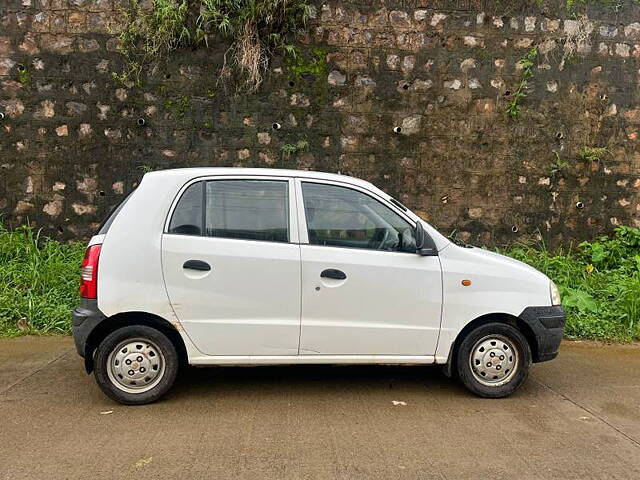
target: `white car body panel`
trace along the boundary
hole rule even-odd
[[[300,245],[219,238],[164,234],[163,240],[163,265],[168,294],[177,318],[200,351],[213,355],[297,355],[300,330]],[[195,258],[209,263],[213,270],[206,272],[194,272],[181,268],[185,261]]]
[[[548,277],[520,262],[477,248],[465,248],[455,245],[410,211],[405,212],[388,202],[388,196],[368,182],[340,175],[300,171],[224,168],[196,168],[147,173],[105,235],[94,236],[90,244],[102,243],[98,274],[98,308],[108,317],[127,312],[145,312],[162,318],[174,325],[184,341],[190,364],[371,363],[445,363],[457,334],[472,320],[495,312],[517,316],[528,306],[551,306]],[[164,234],[170,211],[181,189],[196,178],[243,177],[289,178],[296,188],[290,188],[290,244]],[[422,256],[403,253],[309,245],[298,183],[300,178],[332,182],[365,190],[414,223],[420,221],[436,245],[438,256]],[[180,267],[187,257],[199,254],[211,259],[212,271],[201,278],[188,278]],[[342,286],[332,285],[336,280],[319,279],[318,271],[338,265],[354,269]],[[462,286],[463,279],[471,280],[471,286]],[[244,292],[239,286],[244,280]]]
[[[443,321],[441,331],[441,339],[437,354],[439,361],[446,360],[451,346],[457,335],[471,320],[490,314],[507,314],[517,318],[527,306],[538,305],[551,305],[549,290],[549,280],[544,274],[521,262],[480,248],[465,248],[453,244],[439,253],[443,271]],[[471,286],[462,286],[462,280],[471,280]]]
[[[298,244],[297,210],[295,196],[289,194],[289,213],[290,243],[283,243],[163,233],[162,260],[167,292],[176,317],[199,350],[210,355],[297,355],[300,332],[300,248]],[[224,180],[283,180],[289,182],[289,191],[294,192],[293,179],[273,176],[235,176],[224,176]],[[203,260],[212,266],[212,271],[200,272],[182,269],[184,262],[191,259]],[[221,177],[204,176],[198,180],[215,180]],[[180,191],[176,201],[191,182]]]
[[[412,254],[308,245],[302,245],[302,322],[300,340],[300,354],[407,355],[434,355],[439,334],[442,296],[440,264],[437,257],[422,257]],[[321,278],[319,273],[328,268],[335,268],[345,272],[347,278],[343,280]]]

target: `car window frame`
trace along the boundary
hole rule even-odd
[[[393,212],[403,219],[415,230],[417,223],[410,217],[385,198],[365,188],[350,183],[319,179],[299,177],[295,181],[297,202],[299,206],[298,217],[298,229],[300,237],[300,245],[325,248],[335,248],[391,254],[405,254],[416,255],[416,252],[406,251],[394,251],[345,246],[311,244],[309,241],[308,231],[302,186],[303,183],[308,183],[321,184],[345,188],[353,190],[368,196]]]
[[[173,235],[197,238],[247,242],[256,242],[285,245],[288,244],[299,244],[299,233],[297,216],[298,212],[294,179],[290,177],[262,175],[215,175],[209,176],[194,177],[184,184],[178,191],[173,200],[164,223],[163,235]],[[269,240],[234,238],[205,235],[204,229],[206,210],[205,206],[206,182],[211,181],[222,181],[225,180],[272,181],[278,181],[287,182],[288,215],[287,218],[288,241],[284,242]],[[203,182],[203,209],[202,213],[203,217],[200,235],[194,235],[169,232],[169,227],[175,210],[179,202],[183,195],[190,186],[199,182]]]

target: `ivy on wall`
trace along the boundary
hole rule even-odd
[[[295,56],[296,50],[292,43],[293,36],[303,28],[310,15],[310,7],[306,0],[153,0],[150,7],[144,7],[139,0],[131,0],[129,7],[123,11],[125,25],[120,34],[120,50],[126,61],[126,67],[120,74],[114,74],[115,78],[125,83],[140,84],[143,72],[148,68],[154,68],[171,52],[186,46],[209,46],[222,39],[228,46],[220,74],[220,78],[227,78],[235,71],[240,79],[240,87],[250,92],[255,91],[262,82],[272,56],[277,53]]]

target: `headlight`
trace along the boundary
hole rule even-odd
[[[554,305],[561,305],[561,298],[559,290],[552,280],[551,282],[550,280],[550,290],[551,304]]]

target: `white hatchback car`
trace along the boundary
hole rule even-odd
[[[94,371],[98,384],[110,398],[126,404],[144,404],[158,399],[172,387],[180,365],[369,364],[442,364],[448,375],[455,371],[468,389],[483,397],[503,397],[515,391],[526,379],[530,363],[549,360],[557,356],[565,321],[557,288],[545,275],[524,264],[489,251],[453,243],[397,201],[368,182],[341,175],[303,171],[221,168],[165,170],[146,174],[137,189],[113,211],[90,242],[82,266],[81,305],[73,311],[73,330],[78,353],[84,357],[87,373]]]

